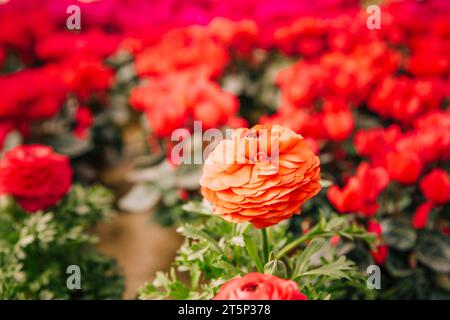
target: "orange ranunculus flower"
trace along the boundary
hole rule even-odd
[[[299,214],[301,205],[320,191],[321,187],[319,183],[320,177],[319,159],[311,150],[301,135],[297,134],[291,130],[280,126],[266,126],[258,125],[250,129],[242,128],[234,130],[232,137],[221,141],[208,157],[203,168],[203,175],[200,181],[202,194],[213,204],[213,213],[220,215],[225,219],[232,222],[250,222],[257,228],[267,227],[289,218],[294,214]]]

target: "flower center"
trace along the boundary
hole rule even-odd
[[[256,290],[258,286],[257,284],[253,283],[250,283],[246,284],[246,285],[242,287],[242,291],[251,292],[257,291]]]

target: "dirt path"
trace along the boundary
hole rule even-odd
[[[150,213],[120,213],[112,221],[102,224],[97,227],[96,232],[100,239],[98,247],[104,254],[116,258],[123,269],[126,279],[126,288],[124,294],[124,299],[132,299],[136,297],[136,290],[147,281],[153,281],[156,271],[167,270],[173,260],[176,251],[182,243],[182,238],[176,233],[174,228],[162,228],[158,224],[150,222]]]

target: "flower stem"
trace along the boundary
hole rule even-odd
[[[263,259],[265,263],[267,263],[269,258],[269,248],[268,241],[267,232],[266,228],[262,228],[264,229],[261,229],[262,240],[263,244]]]
[[[283,247],[276,255],[276,259],[281,259],[284,255],[288,253],[299,245],[308,238],[304,236],[297,239]]]
[[[328,232],[321,230],[317,227],[314,228],[314,229],[295,240],[285,246],[276,254],[275,259],[280,259],[285,255],[294,249],[302,243],[313,238],[318,235],[325,236],[331,236],[335,233],[331,232]]]

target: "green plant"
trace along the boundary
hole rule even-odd
[[[183,225],[177,229],[187,239],[179,250],[172,267],[169,273],[158,272],[155,281],[144,285],[138,292],[139,299],[211,299],[223,283],[234,277],[256,271],[294,280],[299,284],[299,289],[311,299],[330,299],[364,297],[371,297],[372,293],[366,289],[366,275],[357,269],[353,262],[340,253],[341,247],[345,245],[345,240],[361,241],[371,245],[375,238],[362,228],[350,222],[347,216],[332,215],[327,218],[323,214],[310,231],[298,237],[288,230],[288,223],[284,222],[266,229],[262,233],[247,223],[239,224],[232,224],[210,214],[207,207],[198,203],[188,203],[184,209],[202,214],[197,222]],[[341,245],[336,246],[330,243],[330,238],[340,236],[344,241],[340,241]],[[186,277],[190,281],[183,281]]]
[[[27,213],[17,206],[12,198],[3,198],[0,209],[0,299],[93,299],[120,298],[123,290],[123,279],[114,260],[103,256],[93,246],[97,239],[88,230],[97,222],[108,218],[111,214],[112,194],[106,189],[99,186],[85,187],[74,185],[68,195],[62,200],[60,204],[46,211],[41,211],[34,214]],[[67,269],[69,265],[76,265],[80,267],[81,273],[81,289],[69,290],[66,283],[68,276]]]

